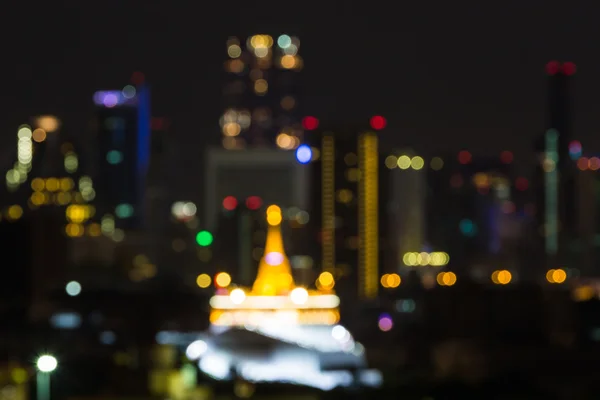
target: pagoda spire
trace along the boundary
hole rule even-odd
[[[285,252],[281,230],[282,215],[280,207],[272,205],[267,208],[266,216],[268,227],[264,253],[259,263],[257,278],[254,283],[252,290],[252,295],[263,296],[286,295],[294,288],[294,283],[291,271],[291,266],[288,258]]]

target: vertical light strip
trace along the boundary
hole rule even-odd
[[[360,170],[359,191],[359,236],[360,240],[359,253],[359,295],[365,299],[373,299],[377,297],[378,291],[379,238],[378,231],[378,153],[378,137],[373,133],[365,133],[359,137],[359,166]]]
[[[545,160],[544,164],[545,178],[545,245],[546,253],[552,255],[557,254],[558,250],[558,170],[557,170],[559,158],[558,149],[558,131],[551,129],[546,132],[545,142]]]
[[[333,136],[325,134],[322,140],[321,159],[322,177],[321,181],[322,187],[321,191],[322,193],[322,270],[333,273],[335,264],[335,163],[335,145]]]

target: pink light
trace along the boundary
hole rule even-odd
[[[284,259],[284,255],[278,252],[272,252],[265,255],[265,262],[269,265],[273,266],[277,266],[283,263]]]
[[[111,108],[117,105],[119,101],[118,97],[114,94],[113,93],[109,93],[104,96],[104,97],[102,101],[105,107],[110,108]]]
[[[390,331],[393,327],[393,321],[391,317],[387,314],[382,314],[379,319],[378,326],[381,331],[386,332]]]

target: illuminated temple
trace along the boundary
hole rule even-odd
[[[267,210],[266,215],[268,229],[264,253],[259,264],[257,276],[252,288],[234,287],[218,289],[216,295],[210,299],[211,308],[210,319],[211,324],[216,327],[242,327],[246,328],[279,325],[336,325],[339,320],[339,299],[333,291],[333,285],[328,289],[322,287],[318,290],[308,290],[295,284],[292,274],[289,260],[285,252],[281,230],[282,214],[279,206],[271,205]]]

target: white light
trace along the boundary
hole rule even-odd
[[[82,289],[81,285],[79,282],[75,281],[72,281],[68,283],[67,284],[65,288],[66,292],[69,296],[76,296],[80,294]]]
[[[243,303],[246,297],[246,296],[245,292],[241,289],[237,288],[233,290],[232,290],[229,296],[231,300],[234,304],[238,305]]]
[[[216,379],[227,379],[230,374],[230,363],[228,358],[223,355],[216,353],[208,354],[200,359],[198,366],[203,372],[211,376]]]
[[[196,360],[200,358],[208,349],[208,345],[202,340],[197,340],[188,345],[186,349],[186,357],[190,360]]]
[[[340,303],[339,297],[335,295],[319,295],[317,296],[311,296],[302,304],[294,303],[290,296],[247,296],[244,303],[246,308],[255,310],[290,309],[332,309],[338,307]],[[210,300],[211,307],[215,309],[238,309],[237,304],[233,303],[229,295],[215,295]]]
[[[28,127],[22,127],[18,130],[18,134],[17,134],[19,139],[24,139],[22,138],[28,139],[32,137],[32,132],[30,128]]]
[[[275,266],[281,265],[285,259],[283,254],[279,252],[271,252],[265,255],[265,261],[268,265]]]
[[[182,208],[181,211],[184,216],[191,217],[195,215],[197,211],[197,208],[195,204],[191,202],[186,202],[188,203],[184,203]]]
[[[309,295],[306,289],[298,287],[298,288],[293,289],[290,294],[290,298],[293,303],[297,305],[301,305],[306,303],[309,297]]]
[[[36,363],[37,369],[42,372],[49,373],[53,371],[57,368],[58,363],[56,358],[50,355],[43,355],[38,358],[38,359]]]
[[[350,338],[350,334],[344,327],[340,325],[335,325],[332,329],[331,333],[333,338],[341,342],[345,342],[349,340]]]

